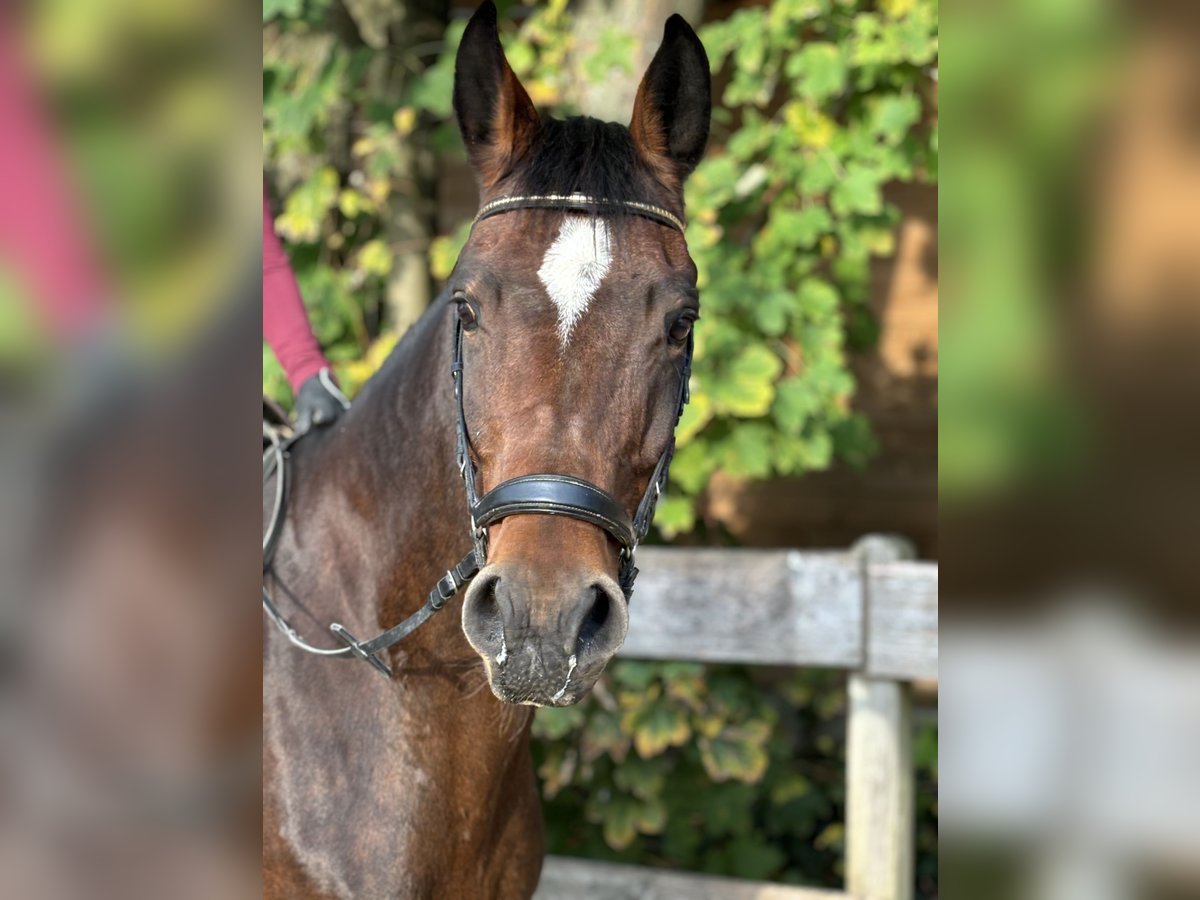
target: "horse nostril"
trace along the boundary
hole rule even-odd
[[[593,602],[582,624],[576,643],[577,652],[584,651],[608,622],[611,609],[611,600],[608,594],[599,585],[592,586]]]
[[[504,624],[498,597],[499,576],[495,575],[473,585],[464,603],[463,612],[463,622],[464,632],[470,642],[478,651],[495,656],[504,652]]]
[[[606,579],[595,581],[580,597],[576,607],[578,627],[572,650],[580,665],[585,667],[603,663],[617,651],[624,640],[628,625],[628,612],[622,595],[615,582]]]

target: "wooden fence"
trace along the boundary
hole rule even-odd
[[[547,858],[536,899],[584,898],[594,900],[912,900],[914,880],[914,803],[909,682],[937,678],[937,565],[914,561],[910,543],[894,536],[870,535],[849,550],[832,552],[645,548],[638,554],[639,575],[628,636],[620,655],[629,658],[726,662],[849,669],[848,704],[845,892],[808,889],[556,857]]]

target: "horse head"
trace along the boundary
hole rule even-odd
[[[667,20],[661,45],[642,80],[628,127],[581,117],[558,120],[540,115],[504,56],[498,37],[495,8],[489,1],[472,16],[457,54],[454,94],[456,115],[480,191],[481,211],[446,288],[458,320],[463,422],[468,436],[466,461],[482,495],[523,476],[545,473],[583,482],[615,502],[613,518],[636,523],[639,507],[647,520],[673,446],[673,433],[685,394],[693,325],[699,313],[696,274],[682,231],[684,181],[700,160],[710,128],[710,72],[704,49],[690,26],[678,15]],[[598,516],[541,513],[528,506],[497,518],[486,526],[486,563],[466,593],[462,613],[465,635],[484,661],[492,691],[503,701],[535,705],[569,705],[588,691],[626,637],[632,548],[624,530]]]

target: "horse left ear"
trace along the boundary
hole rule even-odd
[[[702,43],[686,20],[675,13],[665,23],[663,40],[642,80],[636,97],[630,130],[637,153],[665,184],[677,189],[700,161],[708,138],[711,114],[711,77],[708,59]]]
[[[470,19],[457,52],[453,98],[455,111],[468,156],[482,189],[488,189],[510,172],[536,141],[541,127],[539,114],[505,57],[499,40],[496,7],[490,0],[486,0]]]

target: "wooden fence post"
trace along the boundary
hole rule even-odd
[[[915,821],[911,715],[908,684],[852,672],[848,686],[848,711],[846,821],[846,889],[857,900],[912,900],[914,889]],[[868,570],[870,564],[910,559],[915,555],[912,545],[902,539],[873,535],[860,540],[854,548],[863,566],[864,672],[869,668],[868,652],[871,618]]]

